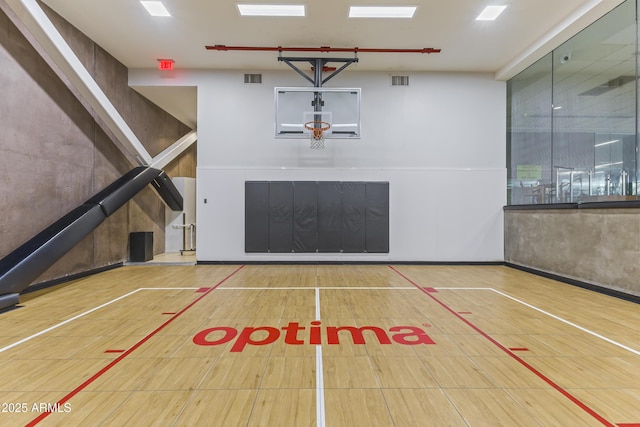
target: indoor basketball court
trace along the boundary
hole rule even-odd
[[[638,126],[638,0],[486,3],[479,0],[372,6],[329,0],[321,4],[255,4],[197,1],[85,1],[82,9],[72,0],[0,0],[0,86],[7,92],[0,100],[2,184],[0,188],[0,426],[589,426],[640,427],[640,319],[637,256],[640,252]]]
[[[52,292],[26,299],[24,307],[4,314],[3,323],[12,325],[10,337],[4,332],[0,352],[3,381],[3,422],[7,425],[428,425],[590,425],[638,426],[637,403],[639,390],[637,305],[504,267],[495,266],[231,265],[227,266],[129,266],[74,282]]]

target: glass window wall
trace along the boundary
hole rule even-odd
[[[636,200],[638,193],[638,126],[637,55],[638,49],[637,0],[627,0],[609,13],[507,82],[507,137],[508,199],[510,204],[571,203],[622,200]]]

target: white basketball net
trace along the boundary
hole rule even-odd
[[[310,140],[310,148],[313,150],[321,150],[325,148],[325,137],[326,137],[324,132],[323,131],[321,135],[317,137],[312,134]]]
[[[313,150],[321,150],[325,148],[325,144],[326,132],[330,128],[330,124],[328,122],[316,121],[311,121],[304,124],[304,126],[307,130],[311,131],[310,136],[310,148]]]

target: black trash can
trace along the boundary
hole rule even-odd
[[[130,262],[145,262],[153,259],[153,232],[132,232],[130,235]]]

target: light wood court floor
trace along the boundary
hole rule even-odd
[[[97,274],[50,291],[24,295],[20,308],[0,314],[0,425],[113,426],[557,426],[640,426],[640,305],[499,266],[220,265],[166,266],[128,266]]]

